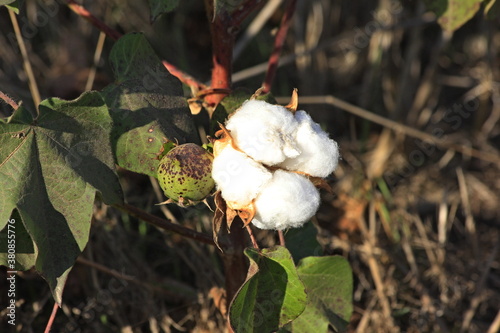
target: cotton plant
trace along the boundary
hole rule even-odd
[[[214,143],[214,157],[212,169],[212,176],[222,197],[226,201],[227,207],[240,216],[246,225],[250,223],[261,229],[283,230],[292,227],[300,227],[316,213],[320,203],[320,195],[315,185],[321,183],[321,179],[332,173],[338,165],[339,155],[338,144],[304,111],[297,111],[297,94],[294,90],[291,103],[286,106],[276,105],[254,99],[246,100],[240,108],[233,113],[217,133],[218,138]]]

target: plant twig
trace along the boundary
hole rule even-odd
[[[0,99],[7,103],[9,105],[16,111],[19,106],[11,97],[1,91],[0,92]]]
[[[122,37],[122,34],[110,27],[91,13],[84,7],[78,4],[73,0],[67,0],[67,4],[70,9],[78,15],[82,17],[108,36],[115,41]],[[176,77],[182,82],[186,84],[191,87],[193,87],[197,90],[201,90],[206,88],[206,85],[198,81],[189,75],[183,72],[173,65],[168,62],[164,60],[162,62],[165,67],[170,73]]]
[[[115,30],[111,28],[92,14],[84,7],[78,4],[73,0],[67,0],[67,4],[70,9],[78,15],[84,18],[101,31],[105,33],[106,35],[114,40],[118,40],[122,35],[122,34]]]
[[[273,50],[269,59],[268,66],[265,78],[263,84],[263,92],[264,94],[269,92],[271,88],[272,83],[275,77],[278,66],[279,60],[284,43],[291,23],[291,19],[295,11],[296,5],[297,0],[289,0],[286,10],[282,18],[280,26],[275,38],[274,46]]]
[[[268,1],[254,0],[247,0],[240,4],[231,14],[231,26],[234,27],[239,27],[242,23],[248,16],[251,13],[258,8]]]
[[[275,12],[276,10],[281,4],[283,0],[269,0],[266,4],[260,11],[252,22],[238,40],[234,48],[233,53],[233,60],[237,58],[242,52],[250,40],[252,40],[261,30],[264,25]]]
[[[300,96],[300,103],[305,104],[325,104],[333,106],[370,121],[393,130],[429,143],[444,149],[449,149],[460,153],[463,155],[473,157],[485,161],[497,164],[500,164],[500,155],[493,153],[479,150],[452,142],[416,129],[385,118],[374,113],[349,103],[330,95],[326,95],[322,96]],[[286,99],[277,98],[278,102],[282,102],[286,103]]]
[[[56,314],[58,310],[59,306],[57,302],[55,302],[53,308],[53,309],[46,327],[44,333],[49,333],[52,327],[53,323],[55,319]]]
[[[259,250],[259,247],[256,239],[250,226],[251,225],[246,225],[246,229],[250,237],[252,244],[253,247],[257,250]]]
[[[282,230],[278,230],[278,234],[280,243],[280,245],[285,247],[286,246],[284,234]]]
[[[185,237],[210,245],[215,246],[215,244],[212,238],[206,234],[202,233],[196,231],[171,222],[148,213],[138,208],[131,205],[124,203],[126,204],[118,204],[112,205],[115,207],[141,220],[150,224],[158,227],[178,234]]]
[[[212,40],[212,62],[213,64],[211,80],[211,87],[215,92],[206,96],[205,100],[209,106],[214,107],[228,94],[218,92],[219,89],[225,90],[230,89],[232,84],[231,80],[232,70],[232,55],[235,37],[234,35],[235,31],[232,27],[231,23],[231,19],[228,13],[224,11],[213,16],[214,10],[214,4],[210,1],[206,1],[207,10],[207,14],[214,17],[210,25],[211,36]]]
[[[23,65],[26,73],[28,77],[29,85],[30,90],[37,114],[37,118],[39,114],[38,106],[41,101],[41,99],[39,91],[29,59],[25,44],[23,39],[17,19],[16,15],[10,8],[8,11],[15,33],[16,39],[18,43],[23,59]]]
[[[188,74],[184,72],[183,72],[173,65],[168,62],[164,60],[162,60],[162,62],[164,66],[170,73],[176,77],[182,82],[190,87],[194,87],[197,91],[207,89],[206,85],[200,82]]]
[[[160,287],[144,281],[136,277],[124,274],[93,261],[84,258],[81,256],[77,258],[76,262],[96,269],[106,274],[118,279],[135,284],[139,286],[147,288],[155,292],[163,295],[169,298],[169,300],[182,301],[193,301],[196,297],[196,291],[188,285],[173,279],[162,277],[162,282],[171,286],[173,291]]]

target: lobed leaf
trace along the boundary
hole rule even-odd
[[[165,13],[171,12],[172,11],[178,6],[179,2],[179,0],[149,0],[150,9],[151,13],[151,22],[155,21],[158,17]]]
[[[438,18],[438,22],[445,31],[453,32],[459,28],[474,16],[479,11],[482,0],[463,0],[459,1],[453,0],[439,0],[435,1],[427,0],[425,2],[428,9],[434,12]]]
[[[308,297],[307,305],[303,313],[290,324],[285,329],[294,333],[323,332],[328,332],[328,326],[331,325],[336,332],[344,332],[347,328],[352,312],[352,297],[353,287],[352,272],[348,262],[343,257],[337,256],[329,256],[325,257],[308,257],[301,260],[297,268],[298,274],[305,286]]]
[[[61,303],[62,291],[67,275],[77,257],[85,246],[88,240],[93,204],[96,192],[100,193],[104,201],[109,204],[122,202],[122,192],[115,169],[109,138],[111,120],[107,108],[99,93],[89,91],[73,102],[52,98],[42,101],[39,107],[40,113],[37,119],[21,105],[7,121],[0,120],[0,214],[0,230],[4,228],[9,218],[15,218],[17,227],[20,231],[24,227],[27,233],[17,233],[16,243],[29,242],[31,237],[35,251],[27,253],[36,258],[35,267],[47,281],[57,302]],[[17,262],[24,269],[30,261],[29,257],[23,262]],[[5,264],[4,258],[0,257],[0,264]]]
[[[118,165],[128,170],[156,177],[158,162],[157,155],[166,140],[182,143],[188,142],[199,143],[199,138],[187,102],[183,96],[183,91],[180,81],[169,73],[164,67],[143,35],[137,33],[126,35],[119,39],[111,51],[110,60],[116,80],[101,92],[109,108],[114,124],[111,136],[112,146]]]
[[[277,330],[296,318],[303,312],[306,305],[307,299],[303,284],[299,278],[290,254],[285,247],[279,246],[269,249],[264,249],[260,252],[254,249],[246,249],[245,253],[250,260],[250,265],[247,279],[238,292],[231,304],[229,311],[230,322],[235,332],[271,332]]]

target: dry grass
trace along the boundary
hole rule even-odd
[[[442,33],[420,0],[401,7],[398,1],[344,1],[316,0],[300,1],[273,92],[286,97],[294,86],[299,88],[299,96],[334,96],[388,120],[375,124],[364,120],[363,114],[352,115],[346,107],[322,98],[300,104],[340,142],[343,160],[331,182],[335,195],[323,194],[323,204],[314,221],[319,231],[318,237],[326,254],[341,253],[348,258],[354,271],[355,287],[354,296],[355,309],[349,330],[353,332],[500,332],[500,164],[498,160],[500,144],[499,63],[500,33],[493,22],[476,17],[452,36]],[[96,205],[90,243],[71,274],[65,292],[65,301],[54,327],[60,332],[220,332],[225,324],[208,295],[211,287],[223,285],[223,272],[215,249],[160,232],[112,209]],[[105,59],[110,50],[109,40],[102,44],[96,31],[61,7],[53,21],[38,28],[38,35],[26,42],[42,98],[55,95],[71,99],[84,90],[96,65],[94,88],[100,88],[110,80],[104,60],[93,62],[99,44]],[[88,8],[110,24],[126,31],[145,29],[165,58],[202,80],[209,77],[208,38],[201,5],[182,5],[179,14],[148,28],[146,3],[109,1],[88,3]],[[200,206],[192,210],[157,208],[158,191],[146,177],[122,173],[124,189],[129,203],[202,231],[210,232],[210,212]],[[21,273],[19,281],[22,331],[37,332],[44,327],[52,306],[48,287],[32,272]],[[264,63],[272,42],[272,32],[281,15],[272,15],[236,61],[236,85],[254,89],[260,85],[263,75],[256,59]],[[7,16],[2,10],[0,22],[0,44],[9,46],[0,48],[0,90],[29,104],[31,97],[21,62],[7,35],[11,30]],[[54,4],[50,1],[27,1],[28,17],[33,18],[41,3]],[[260,242],[274,242],[268,235],[258,235]],[[0,110],[6,115],[8,107],[1,105]],[[406,126],[394,128],[392,121]],[[158,33],[168,28],[169,34]]]

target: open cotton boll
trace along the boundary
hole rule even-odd
[[[268,165],[275,165],[283,161],[289,157],[294,157],[299,155],[293,135],[297,127],[297,123],[294,118],[292,113],[282,106],[278,105],[273,105],[263,101],[255,100],[248,100],[230,117],[226,124],[226,128],[231,131],[231,135],[238,147],[256,161]]]
[[[245,206],[251,203],[257,196],[261,189],[261,187],[271,180],[273,174],[264,167],[230,145],[227,145],[218,155],[214,157],[212,168],[212,177],[221,193],[222,197],[228,202],[233,209],[237,209]]]
[[[334,140],[330,139],[327,133],[322,130],[319,124],[315,123],[310,116],[304,111],[296,111],[295,118],[298,124],[295,134],[295,140],[300,153],[298,156],[285,159],[279,166],[286,169],[303,172],[312,176],[319,177],[325,177],[332,173],[337,168],[339,157],[339,152],[338,145]]]
[[[304,176],[282,170],[276,170],[273,175],[272,179],[263,187],[261,192],[255,201],[256,214],[252,222],[257,227],[263,229],[274,229],[281,230],[292,227],[300,227],[315,214],[319,206],[320,200],[320,196],[318,191],[310,181]]]

